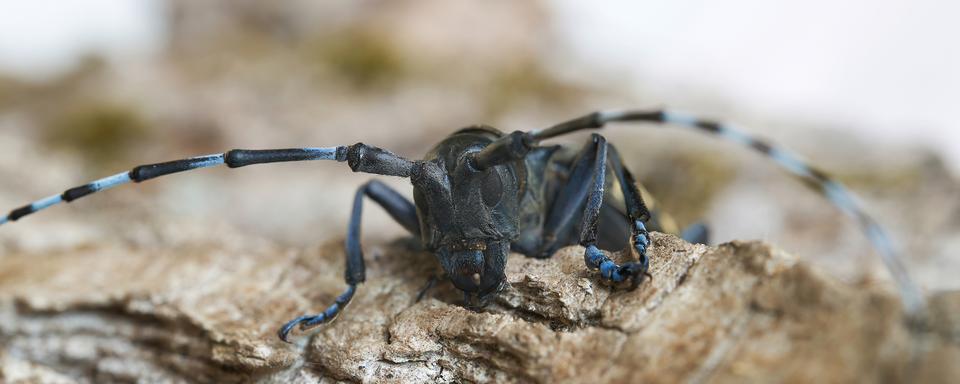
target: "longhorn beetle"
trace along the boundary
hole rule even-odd
[[[435,254],[447,277],[464,294],[466,306],[480,306],[504,285],[506,259],[511,250],[530,257],[547,258],[560,247],[576,244],[583,246],[586,268],[598,270],[600,278],[616,283],[628,281],[633,288],[642,283],[649,266],[647,252],[651,244],[648,231],[664,229],[646,205],[631,173],[626,169],[616,148],[596,132],[579,152],[558,146],[540,146],[542,141],[576,131],[600,128],[612,122],[651,122],[695,129],[741,144],[761,152],[795,176],[812,184],[833,204],[856,221],[874,245],[898,287],[907,314],[917,314],[923,310],[923,300],[882,228],[862,210],[848,189],[791,153],[748,135],[731,126],[685,114],[659,110],[628,110],[593,113],[539,130],[506,134],[488,126],[473,126],[459,130],[438,143],[422,160],[412,161],[380,148],[360,143],[348,146],[258,150],[235,149],[224,153],[138,166],[129,171],[103,178],[15,209],[0,219],[0,224],[17,220],[61,202],[67,202],[129,182],[141,182],[169,174],[226,164],[230,169],[260,163],[320,160],[346,162],[352,171],[409,178],[413,186],[414,204],[378,180],[370,181],[356,191],[346,239],[346,290],[322,313],[297,317],[281,327],[277,334],[284,342],[295,327],[306,330],[332,320],[346,307],[365,278],[365,267],[360,242],[361,209],[364,195],[380,205],[411,234],[419,236],[424,248]],[[600,249],[616,249],[631,244],[638,261],[617,265]],[[683,233],[686,240],[706,242],[706,228],[694,225]],[[623,201],[613,190],[619,188]]]

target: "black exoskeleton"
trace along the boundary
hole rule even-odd
[[[599,134],[574,157],[560,156],[559,147],[536,147],[527,135],[517,132],[508,136],[490,127],[472,127],[458,131],[434,147],[421,162],[415,163],[411,176],[419,221],[419,230],[424,247],[435,254],[447,275],[456,287],[463,291],[468,305],[478,305],[503,285],[506,259],[511,250],[533,257],[549,257],[559,247],[576,244],[594,248],[598,245],[597,226],[602,208],[619,214],[610,216],[624,228],[631,224],[641,262],[618,267],[611,265],[605,269],[605,277],[615,281],[631,279],[638,285],[647,265],[645,253],[650,241],[643,223],[650,216],[630,176],[620,165],[619,159],[607,160],[610,146]],[[603,198],[606,179],[614,179],[628,199],[629,221],[615,205],[615,200]],[[608,231],[600,247],[617,250],[627,243],[627,236],[618,237]],[[607,260],[601,253],[597,252],[601,263]],[[615,165],[607,168],[608,162]]]
[[[485,125],[461,129],[439,143],[420,160],[410,161],[383,149],[360,143],[348,146],[266,150],[242,150],[142,166],[65,191],[14,210],[0,219],[1,225],[62,202],[67,202],[129,182],[138,182],[173,173],[219,165],[235,168],[258,163],[315,160],[346,162],[353,171],[409,178],[413,186],[414,204],[376,179],[360,187],[355,196],[346,242],[346,290],[321,314],[300,316],[281,327],[277,335],[285,341],[296,326],[303,330],[333,320],[351,300],[359,284],[365,281],[365,267],[360,242],[361,214],[364,195],[380,205],[409,232],[420,238],[424,248],[434,254],[451,282],[464,294],[466,306],[480,307],[505,284],[505,265],[511,251],[538,258],[548,258],[560,247],[578,244],[584,247],[584,262],[588,268],[599,270],[600,278],[613,282],[629,282],[631,287],[641,284],[650,267],[647,252],[651,244],[648,230],[664,230],[646,206],[635,179],[625,167],[617,149],[597,133],[578,151],[563,147],[539,145],[544,140],[579,130],[599,128],[609,122],[640,121],[673,124],[714,134],[757,150],[821,191],[833,203],[856,220],[876,246],[897,283],[908,312],[920,312],[924,303],[880,226],[860,208],[849,192],[841,185],[786,151],[747,135],[726,125],[688,115],[658,111],[621,111],[592,113],[539,131],[504,133]],[[638,261],[617,265],[601,250],[618,250],[630,246]],[[690,242],[707,242],[706,226],[694,224],[681,235]]]

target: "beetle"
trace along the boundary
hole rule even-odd
[[[877,249],[898,286],[907,313],[922,312],[923,301],[884,230],[861,208],[847,188],[790,152],[746,134],[732,126],[688,114],[663,110],[625,110],[590,113],[543,129],[505,133],[488,126],[478,125],[461,129],[442,140],[420,160],[409,160],[384,149],[362,143],[346,146],[256,150],[235,149],[223,153],[145,165],[68,190],[21,207],[0,218],[0,224],[16,220],[59,203],[68,202],[130,182],[137,183],[170,174],[221,165],[234,168],[263,163],[322,160],[345,161],[352,171],[411,179],[414,203],[376,179],[361,186],[355,194],[346,240],[345,290],[323,313],[300,316],[281,326],[277,336],[286,342],[291,331],[298,327],[303,331],[331,321],[349,304],[359,284],[365,282],[365,266],[360,242],[361,214],[364,197],[370,198],[413,235],[419,237],[424,249],[434,254],[450,282],[463,293],[466,307],[480,307],[504,286],[506,260],[511,251],[538,258],[548,258],[560,247],[577,244],[583,247],[585,266],[599,272],[599,278],[636,288],[648,274],[650,240],[649,231],[665,229],[645,203],[637,183],[614,146],[596,132],[579,151],[555,145],[542,145],[542,141],[577,131],[597,129],[614,122],[647,122],[689,128],[736,142],[764,154],[793,175],[810,183],[838,208],[856,221]],[[636,261],[616,265],[602,250],[622,249],[628,245],[636,255]],[[690,242],[707,242],[706,226],[694,224],[681,235]]]

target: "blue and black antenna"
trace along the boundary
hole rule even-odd
[[[13,210],[6,215],[0,218],[0,225],[10,221],[16,221],[26,216],[63,202],[68,203],[85,196],[131,182],[137,183],[162,176],[192,170],[224,165],[233,168],[262,163],[320,160],[337,160],[338,149],[346,156],[346,147],[329,147],[327,148],[310,148],[259,150],[232,150],[225,153],[194,157],[180,160],[138,166],[127,172],[121,173],[94,181],[87,184],[66,190],[62,193],[38,200],[32,203]]]
[[[730,125],[684,113],[664,110],[622,110],[597,112],[564,122],[542,130],[531,132],[530,136],[538,140],[556,136],[583,129],[602,128],[606,123],[619,122],[648,122],[679,126],[707,133],[745,146],[765,155],[796,177],[812,185],[840,210],[855,221],[878,252],[886,268],[897,285],[906,314],[916,318],[925,312],[925,301],[920,289],[910,277],[903,263],[902,258],[884,229],[863,209],[851,192],[840,183],[791,152],[748,134]]]

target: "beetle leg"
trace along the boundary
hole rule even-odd
[[[594,134],[591,140],[574,161],[568,181],[550,208],[543,230],[544,238],[538,257],[547,257],[565,242],[558,237],[567,233],[578,210],[582,209],[580,237],[579,243],[586,248],[584,258],[587,266],[595,269],[600,268],[602,278],[616,282],[621,282],[631,278],[634,285],[640,284],[647,269],[646,249],[649,244],[649,237],[643,222],[649,215],[633,183],[621,179],[621,184],[630,189],[624,192],[627,202],[628,215],[633,223],[633,234],[632,239],[640,257],[640,261],[618,265],[608,258],[597,246],[597,241],[599,218],[603,202],[606,168],[609,160],[607,154],[610,147],[602,136]],[[617,169],[619,163],[615,161],[613,169]]]
[[[288,342],[288,334],[297,326],[303,331],[331,321],[347,306],[353,297],[357,285],[365,281],[365,267],[360,243],[362,206],[364,194],[384,208],[388,213],[392,217],[413,234],[419,234],[419,230],[415,207],[411,202],[395,191],[379,181],[372,180],[359,188],[356,193],[346,240],[346,265],[345,280],[348,287],[324,312],[314,315],[306,315],[298,317],[288,322],[278,331],[278,335],[281,340]]]
[[[600,213],[603,203],[606,168],[608,161],[607,151],[610,147],[601,135],[595,134],[591,137],[596,145],[596,154],[593,159],[593,172],[585,207],[583,212],[580,236],[580,244],[585,247],[584,256],[585,265],[593,269],[599,269],[603,278],[615,282],[620,282],[630,279],[633,288],[640,284],[649,267],[649,261],[646,254],[651,241],[643,221],[649,219],[649,214],[632,180],[627,180],[625,172],[616,160],[611,163],[623,189],[627,210],[633,226],[631,239],[639,257],[639,262],[633,262],[617,265],[597,247],[597,231]]]
[[[549,257],[561,246],[572,243],[565,238],[570,231],[574,218],[587,197],[590,190],[590,181],[596,171],[596,159],[600,145],[596,139],[586,144],[574,160],[570,171],[568,180],[550,206],[543,224],[542,239],[539,249],[535,256],[541,258]]]
[[[644,202],[633,175],[623,166],[621,157],[616,149],[613,145],[608,145],[610,153],[609,160],[613,173],[617,179],[624,197],[624,201],[627,215],[632,225],[632,233],[631,240],[640,257],[642,262],[646,263],[646,251],[650,243],[649,236],[645,224],[651,218],[651,214]]]

